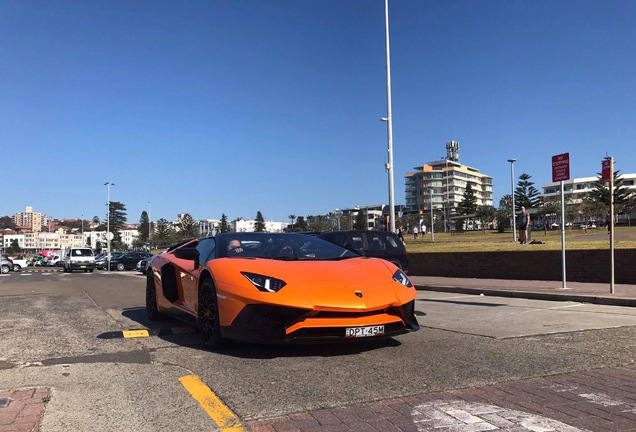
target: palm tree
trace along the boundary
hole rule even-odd
[[[288,216],[291,222],[290,230],[292,230],[293,232],[294,221],[296,218],[297,217],[293,214],[291,214]]]

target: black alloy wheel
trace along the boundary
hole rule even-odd
[[[147,277],[146,284],[146,310],[147,316],[151,321],[155,321],[161,319],[161,315],[158,310],[156,296],[156,289],[153,272],[149,272]]]
[[[198,313],[197,322],[198,328],[201,334],[204,346],[211,349],[219,348],[225,345],[225,341],[221,336],[218,312],[218,308],[216,292],[214,285],[211,279],[207,277],[200,286],[198,296]]]

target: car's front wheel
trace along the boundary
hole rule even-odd
[[[119,263],[116,265],[116,269],[119,271],[124,271],[125,269],[125,265],[123,263]]]
[[[219,348],[225,346],[225,341],[221,336],[219,320],[218,307],[216,292],[212,279],[207,277],[200,286],[198,296],[198,311],[197,324],[202,337],[204,346],[211,349]]]
[[[0,270],[2,274],[8,274],[10,270],[10,267],[7,265],[2,265]]]
[[[21,266],[18,264],[14,264],[14,266],[13,270],[15,271],[19,271],[21,270]]]

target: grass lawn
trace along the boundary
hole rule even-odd
[[[521,245],[517,242],[513,242],[512,230],[501,234],[495,231],[472,231],[459,234],[443,233],[435,233],[435,241],[432,241],[430,232],[422,239],[414,240],[412,235],[405,235],[407,252],[473,252],[496,251],[523,251],[546,250],[561,250],[561,233],[558,229],[546,232],[540,231],[531,232],[531,241],[540,241],[542,244],[533,244]],[[587,233],[581,229],[567,229],[565,237],[565,250],[584,249],[609,249],[609,236],[606,228],[597,228],[595,229],[588,229]],[[615,249],[631,249],[636,248],[636,227],[616,227],[615,232]]]

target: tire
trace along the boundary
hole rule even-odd
[[[93,273],[93,269],[89,269],[88,271],[89,273]]]
[[[116,265],[116,269],[119,271],[124,271],[125,269],[125,265],[123,263],[119,263]]]
[[[148,319],[152,321],[156,321],[161,319],[162,317],[158,310],[156,296],[156,287],[154,279],[154,274],[151,272],[149,272],[147,277],[146,284],[146,311]]]
[[[13,270],[16,271],[16,272],[21,270],[21,266],[18,264],[14,264],[14,266]]]
[[[2,265],[0,270],[2,274],[8,274],[10,270],[10,269],[8,265]]]
[[[213,349],[220,348],[226,345],[226,340],[221,337],[217,298],[215,288],[211,278],[207,277],[202,283],[199,289],[198,298],[197,325],[202,338],[203,343],[206,348]]]
[[[67,273],[68,271],[68,269],[66,265],[64,265],[63,268],[64,273]]]

